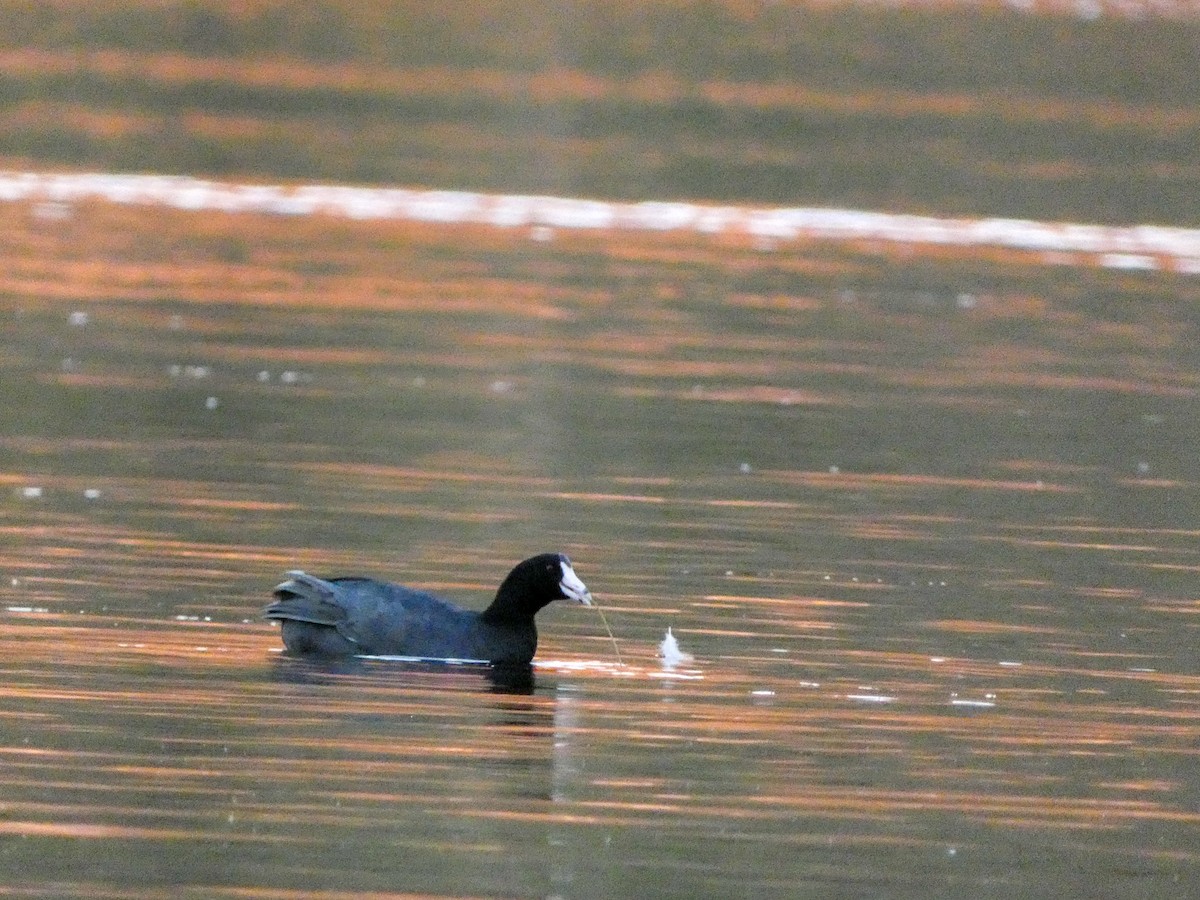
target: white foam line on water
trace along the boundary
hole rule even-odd
[[[56,217],[69,214],[69,204],[86,201],[169,207],[182,210],[302,216],[327,215],[355,219],[372,219],[533,229],[544,240],[556,229],[670,232],[749,237],[764,249],[799,240],[857,241],[1014,249],[1040,255],[1042,262],[1055,265],[1091,265],[1130,270],[1167,270],[1200,276],[1200,230],[1156,225],[1115,226],[1002,218],[943,218],[862,210],[812,207],[776,208],[659,201],[619,202],[582,198],[324,184],[273,184],[214,181],[185,176],[102,173],[52,173],[0,170],[0,202],[39,202],[50,205]]]
[[[357,658],[392,662],[436,664],[444,664],[450,666],[491,666],[490,661],[482,659],[462,658],[450,658],[385,654],[359,654]]]

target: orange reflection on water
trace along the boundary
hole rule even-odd
[[[819,487],[831,487],[848,490],[862,490],[875,486],[901,487],[917,490],[932,487],[966,488],[980,490],[1058,493],[1080,493],[1083,489],[1075,486],[1042,481],[1016,481],[1008,479],[970,478],[928,474],[864,473],[836,471],[794,471],[772,470],[761,472],[763,476],[785,483]]]
[[[21,433],[5,435],[0,559],[4,825],[27,870],[67,879],[59,842],[133,886],[151,855],[197,895],[291,896],[323,877],[370,892],[414,873],[474,873],[450,884],[430,876],[429,893],[555,894],[620,861],[683,878],[701,869],[727,881],[687,881],[687,896],[790,896],[814,870],[854,873],[830,885],[924,885],[931,866],[969,889],[1009,877],[1015,894],[1100,857],[1111,868],[1193,858],[1200,687],[1189,651],[1196,612],[1187,422],[1195,378],[1152,322],[1118,328],[1082,294],[1107,292],[1148,316],[1185,313],[1181,283],[1141,280],[1136,305],[1127,280],[1100,273],[1087,286],[1018,261],[1012,270],[958,248],[915,262],[865,248],[795,245],[786,253],[687,235],[529,235],[527,231],[92,208],[83,203],[67,225],[39,226],[25,207],[0,209],[13,263],[0,285],[27,302],[2,353]],[[371,659],[341,668],[291,661],[258,612],[286,568],[378,573],[482,603],[523,550],[567,548],[609,615],[625,664],[618,664],[596,616],[557,604],[540,615],[540,653],[529,683]],[[212,861],[256,842],[301,853],[253,857],[210,892]],[[516,868],[563,863],[564,880],[490,882],[504,858]],[[1098,453],[1084,407],[1131,434]],[[667,670],[655,654],[668,625],[694,660]],[[1112,477],[1124,458],[1151,460],[1155,478]],[[171,366],[198,366],[204,377],[170,376]]]

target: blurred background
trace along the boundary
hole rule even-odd
[[[14,897],[198,898],[493,897],[1172,897],[1200,878],[1197,672],[1200,398],[1200,10],[1186,2],[851,3],[724,0],[424,3],[0,0],[0,893]],[[566,551],[608,616],[624,663],[591,611],[554,606],[542,613],[540,654],[527,680],[371,661],[340,669],[287,659],[259,611],[286,569],[395,578],[482,608],[516,560],[549,549]],[[668,626],[694,660],[672,669],[656,653]]]
[[[642,199],[699,199],[784,206],[827,205],[958,215],[1195,225],[1198,153],[1195,11],[1188,3],[1038,3],[546,2],[479,3],[432,9],[422,3],[246,2],[64,2],[0,4],[0,154],[6,165],[160,172],[260,180],[313,180]]]

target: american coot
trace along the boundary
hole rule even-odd
[[[315,656],[392,655],[423,658],[486,661],[496,664],[529,664],[538,645],[534,615],[553,600],[568,599],[591,607],[592,597],[564,554],[548,552],[520,562],[503,581],[489,607],[481,612],[467,610],[425,592],[396,584],[361,577],[321,579],[299,571],[288,572],[289,579],[275,588],[275,601],[264,609],[265,618],[281,621],[283,642],[290,653]]]

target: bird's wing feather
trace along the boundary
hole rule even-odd
[[[339,630],[364,646],[372,646],[385,653],[399,653],[416,652],[425,655],[448,655],[455,642],[465,639],[470,631],[473,614],[429,593],[400,585],[365,579],[350,578],[336,581],[350,610],[345,626]]]
[[[413,648],[427,654],[442,652],[442,648],[452,648],[472,636],[475,615],[429,593],[395,584],[359,577],[321,579],[300,571],[288,572],[290,578],[275,588],[275,600],[264,609],[265,618],[297,621],[332,627],[366,652],[403,653]]]

